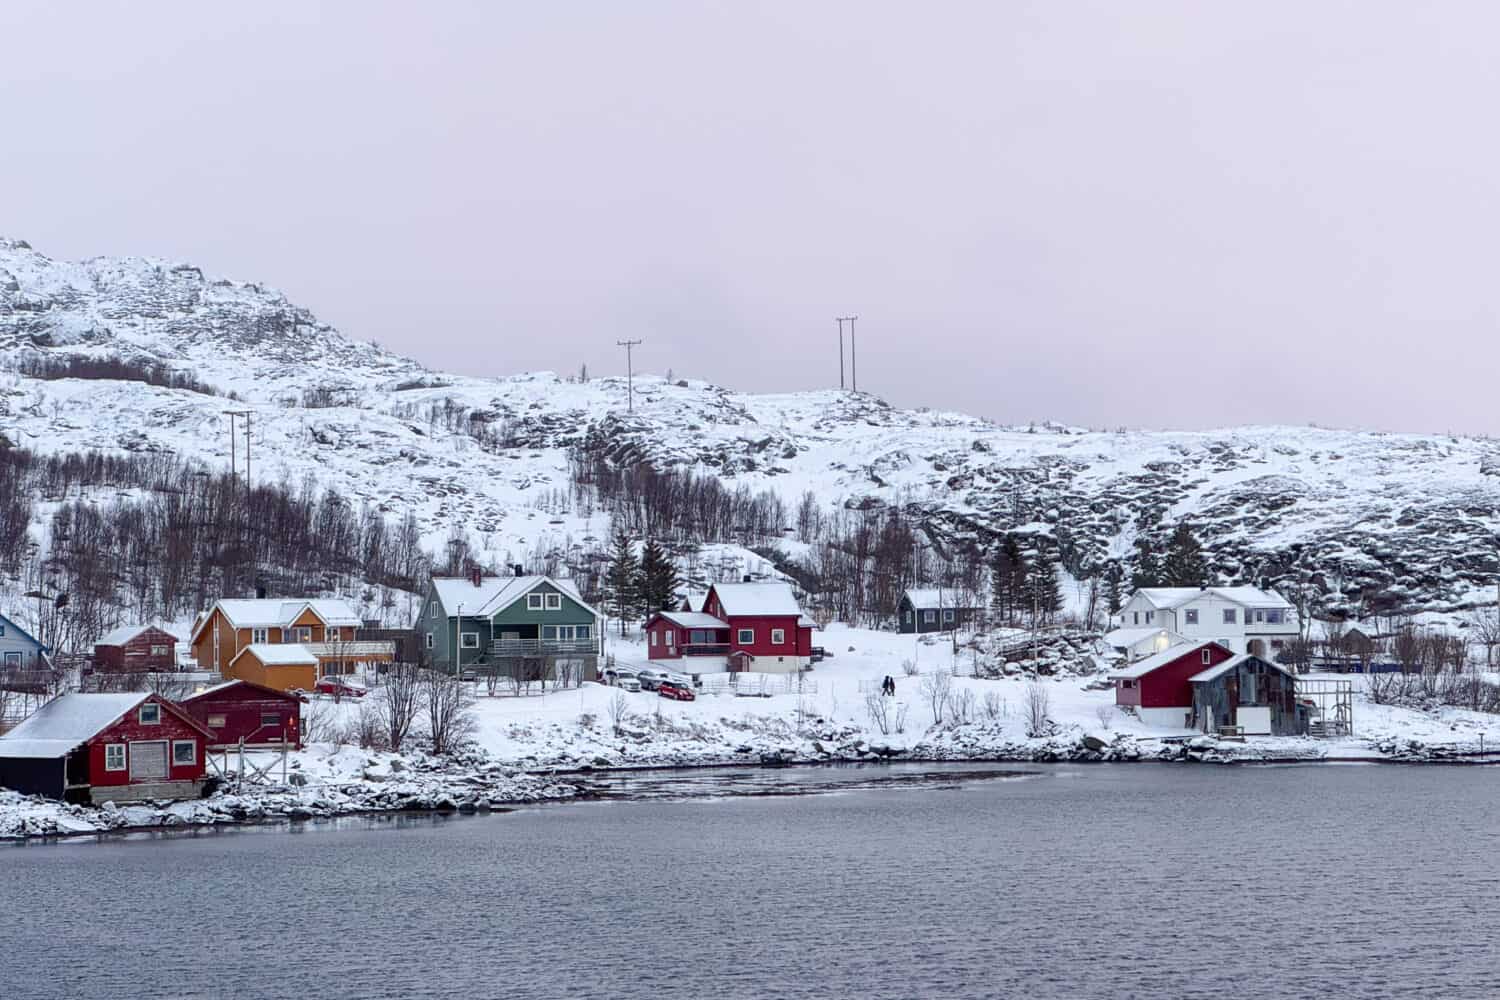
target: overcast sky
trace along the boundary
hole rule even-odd
[[[1007,421],[1053,419],[1097,426],[1196,427],[1261,422],[1500,432],[1495,393],[1500,218],[1496,113],[1500,8],[1488,3],[921,3],[279,4],[59,4],[10,1],[0,7],[0,230],[58,258],[135,253],[188,259],[214,273],[271,283],[343,330],[442,368],[483,375],[538,369],[624,371],[617,338],[643,338],[637,364],[752,391],[837,385],[837,314],[858,313],[860,386],[899,404],[956,408]]]

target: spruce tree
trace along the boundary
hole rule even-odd
[[[1030,605],[1030,598],[1028,589],[1031,572],[1026,555],[1014,538],[1007,538],[1003,548],[1010,563],[1010,578],[1009,591],[1011,595],[1013,616],[1023,610],[1023,605]]]
[[[992,625],[1005,626],[1011,624],[1015,595],[1012,587],[1014,580],[1014,566],[1011,555],[1006,546],[997,551],[991,566],[990,579],[991,584],[990,607]]]
[[[1063,609],[1063,599],[1060,576],[1057,563],[1043,557],[1039,559],[1030,574],[1029,592],[1034,614],[1044,621],[1050,621]]]
[[[1132,590],[1163,586],[1161,564],[1147,537],[1141,535],[1135,539],[1135,563],[1131,582]]]
[[[639,567],[631,541],[622,530],[617,530],[612,541],[612,550],[605,583],[611,609],[619,620],[621,637],[626,634],[626,622],[635,612],[638,607],[638,583]]]
[[[1179,522],[1168,544],[1161,571],[1164,583],[1168,586],[1181,587],[1201,587],[1207,582],[1207,564],[1200,545],[1186,522]]]
[[[1118,615],[1123,602],[1121,591],[1122,571],[1118,563],[1111,562],[1107,571],[1105,579],[1105,595],[1110,617]]]
[[[680,582],[672,560],[665,550],[654,540],[648,540],[644,545],[637,575],[636,591],[646,615],[671,607]]]

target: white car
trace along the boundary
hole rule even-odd
[[[637,674],[633,671],[621,668],[611,668],[604,671],[602,677],[607,685],[617,687],[627,691],[636,692],[642,690],[642,684]]]

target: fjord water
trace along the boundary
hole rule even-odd
[[[1015,766],[1035,776],[1005,780],[996,768],[858,768],[640,776],[642,800],[547,807],[479,818],[360,820],[314,826],[0,849],[0,994],[8,998],[185,997],[1100,997],[1404,997],[1500,997],[1500,769],[1472,767]],[[738,797],[741,791],[792,793],[804,787],[838,794]]]

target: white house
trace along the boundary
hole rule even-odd
[[[1299,625],[1295,608],[1278,594],[1251,586],[1176,588],[1143,588],[1131,596],[1114,620],[1119,630],[1164,629],[1192,643],[1211,641],[1220,643],[1236,653],[1256,655],[1271,661],[1287,642],[1299,636]]]
[[[1103,642],[1116,653],[1124,655],[1128,662],[1134,662],[1164,651],[1169,648],[1187,641],[1185,637],[1166,628],[1154,626],[1116,628],[1103,636]]]

